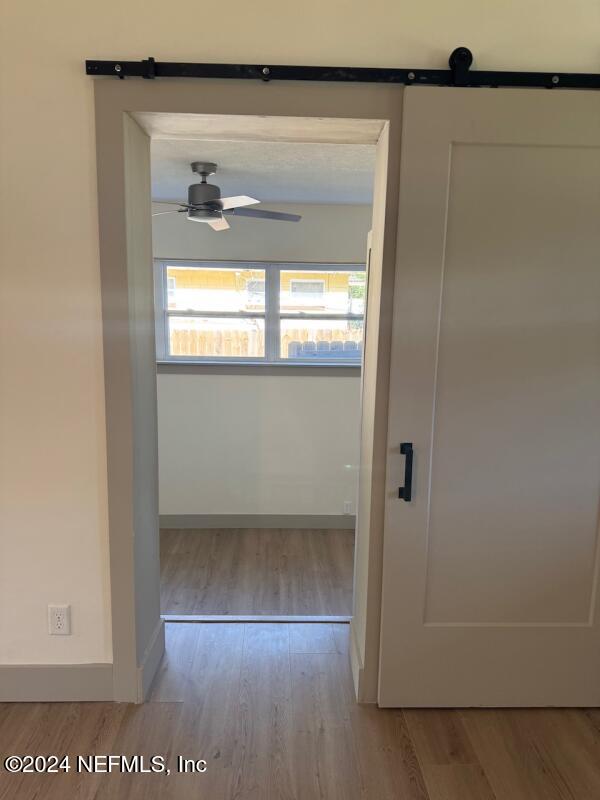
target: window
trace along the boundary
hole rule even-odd
[[[360,364],[361,359],[366,291],[366,273],[363,265],[272,264],[219,262],[174,262],[162,261],[157,263],[157,355],[159,360],[203,362]]]

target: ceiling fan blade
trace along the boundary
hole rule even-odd
[[[235,196],[231,197],[222,198],[217,202],[223,210],[252,205],[260,202],[260,201],[248,196]]]
[[[186,207],[181,209],[177,209],[169,211],[156,212],[152,213],[152,216],[157,216],[167,214],[179,213],[187,211]]]
[[[157,204],[164,205],[174,205],[183,206],[187,205],[187,201],[176,201],[156,200],[152,200],[152,202]]]
[[[226,219],[222,218],[221,219],[209,220],[208,224],[213,230],[218,231],[225,230],[230,228],[230,226]]]
[[[297,222],[302,219],[301,215],[281,212],[271,211],[261,209],[241,208],[234,208],[226,211],[226,213],[234,214],[236,216],[244,216],[283,221]]]

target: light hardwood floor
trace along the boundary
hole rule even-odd
[[[596,710],[383,710],[354,704],[348,660],[348,625],[323,624],[173,624],[167,625],[167,651],[148,703],[141,706],[95,703],[0,705],[0,753],[89,754],[165,755],[173,771],[170,775],[127,774],[10,775],[0,770],[0,800],[312,800],[597,800],[600,796],[600,712]],[[176,774],[175,767],[177,755],[207,760],[206,774]]]
[[[352,611],[354,532],[350,530],[231,529],[205,530],[166,530],[161,530],[161,609],[164,614],[350,615]]]

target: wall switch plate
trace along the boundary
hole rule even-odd
[[[345,500],[343,504],[343,513],[346,514],[351,515],[352,513],[352,501],[348,500]]]
[[[50,635],[71,635],[71,609],[70,605],[60,605],[50,604],[48,607],[48,626]]]

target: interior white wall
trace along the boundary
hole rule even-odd
[[[94,128],[93,81],[84,74],[84,58],[146,58],[191,61],[445,67],[450,50],[461,43],[472,47],[480,69],[510,69],[599,71],[600,7],[596,0],[506,0],[502,3],[385,0],[349,5],[327,0],[285,5],[271,0],[259,4],[218,4],[211,8],[212,29],[228,34],[203,37],[200,56],[198,32],[205,23],[205,6],[187,3],[182,14],[160,0],[147,0],[143,7],[130,0],[109,0],[94,4],[63,0],[33,5],[21,0],[5,0],[0,28],[0,89],[3,111],[0,117],[0,263],[2,268],[0,358],[0,662],[10,663],[111,661],[104,408]],[[49,637],[45,626],[47,602],[72,602],[78,637]]]
[[[228,375],[202,374],[159,374],[158,384],[160,514],[166,515],[216,514],[295,514],[342,515],[345,501],[350,501],[355,513],[360,411],[360,376],[307,375],[300,369],[297,373]],[[153,217],[153,248],[155,257],[188,259],[324,261],[364,263],[371,216],[371,206],[268,204],[268,208],[302,214],[302,222],[291,224],[232,218],[230,230],[217,234],[204,225],[191,223],[178,213]],[[154,203],[156,211],[164,207]]]
[[[155,258],[285,261],[329,261],[335,263],[364,263],[366,250],[366,238],[371,219],[371,207],[367,205],[278,204],[264,202],[264,207],[272,210],[302,214],[302,220],[297,223],[276,222],[239,217],[229,218],[231,228],[225,232],[215,233],[204,224],[188,222],[183,214],[160,215],[153,218],[153,246]],[[165,204],[152,204],[155,211],[169,209]]]
[[[161,514],[343,514],[345,499],[355,506],[359,433],[360,381],[358,377],[325,377],[310,375],[162,375],[158,375],[160,507]]]

